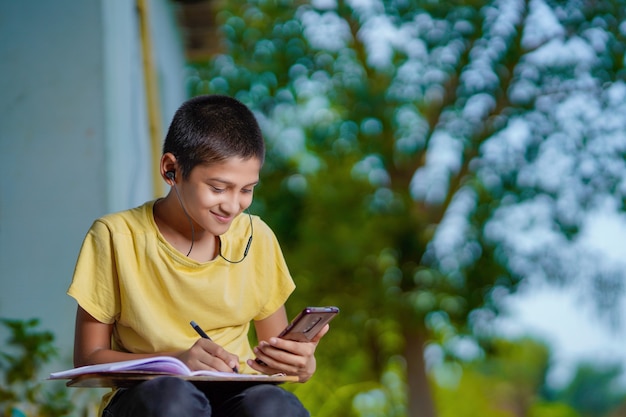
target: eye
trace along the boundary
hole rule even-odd
[[[226,190],[223,188],[221,188],[211,185],[210,186],[213,191],[214,192],[219,194],[224,192]]]

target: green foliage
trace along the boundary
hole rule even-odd
[[[51,382],[51,389],[46,389],[40,379],[39,372],[43,366],[56,356],[57,352],[54,346],[54,337],[51,332],[37,329],[39,322],[38,318],[25,321],[1,318],[0,323],[8,329],[10,333],[8,339],[0,351],[0,373],[3,383],[0,387],[0,415],[10,416],[14,413],[22,412],[31,417],[51,417],[68,415],[75,407],[68,397],[66,386]]]
[[[626,406],[626,388],[617,380],[621,373],[619,366],[600,366],[582,363],[578,367],[574,378],[565,386],[559,389],[551,388],[546,381],[546,375],[550,365],[550,356],[546,345],[532,339],[522,338],[513,340],[495,339],[484,343],[485,356],[470,362],[448,362],[440,364],[435,370],[436,396],[441,417],[462,415],[466,417],[476,416],[511,417],[519,416],[536,417],[604,417],[617,415],[619,408]]]
[[[582,416],[567,404],[550,402],[539,402],[539,403],[532,405],[528,413],[528,417],[579,417]]]
[[[489,341],[485,357],[468,363],[460,362],[442,364],[439,370],[435,372],[435,376],[439,375],[436,394],[441,417],[464,416],[513,417],[517,416],[540,417],[579,417],[584,414],[578,414],[571,406],[555,401],[549,402],[541,396],[545,386],[545,376],[549,366],[549,353],[546,345],[531,339],[523,338],[514,340],[497,339]]]
[[[499,400],[497,393],[491,390],[494,386],[494,378],[489,378],[482,374],[463,369],[461,381],[457,386],[450,388],[438,388],[436,391],[436,401],[439,406],[439,415],[442,417],[452,417],[461,415],[465,417],[513,417],[512,413],[506,410],[498,404]]]
[[[579,412],[582,417],[604,417],[621,405],[626,405],[626,389],[619,380],[622,370],[620,364],[610,365],[600,365],[588,363],[581,363],[577,368],[573,379],[565,388],[558,390],[549,390],[548,397],[554,400],[568,405]]]
[[[452,383],[450,387],[442,386],[438,392],[438,401],[442,416],[459,415],[461,409],[465,410],[462,415],[470,416],[485,413],[490,416],[501,417],[525,415],[535,401],[543,384],[548,365],[548,352],[545,346],[534,341],[525,339],[510,341],[498,339],[491,341],[485,358],[465,364],[458,362],[456,372],[460,375],[456,384]]]

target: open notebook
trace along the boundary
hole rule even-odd
[[[191,371],[183,362],[176,358],[167,356],[156,357],[85,366],[51,373],[49,379],[53,380],[64,379],[72,380],[67,385],[74,386],[118,386],[125,380],[139,381],[162,375],[171,375],[178,376],[195,381],[243,381],[266,382],[276,382],[297,381],[298,377],[285,375],[241,374],[229,372],[207,371],[208,370]]]

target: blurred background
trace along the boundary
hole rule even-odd
[[[275,228],[298,288],[287,305],[291,317],[305,305],[338,305],[342,312],[318,348],[318,374],[306,384],[290,386],[315,416],[626,417],[626,287],[626,3],[622,0],[478,0],[472,1],[290,0],[82,0],[0,2],[0,163],[4,175],[0,191],[0,415],[91,416],[100,393],[45,381],[48,372],[71,367],[75,303],[65,294],[82,240],[93,220],[106,213],[133,207],[166,192],[157,170],[163,137],[174,111],[187,98],[201,94],[228,94],[246,103],[258,115],[269,149],[252,209]]]

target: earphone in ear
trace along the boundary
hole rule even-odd
[[[167,171],[165,174],[167,178],[173,181],[175,180],[175,172],[173,171]]]

